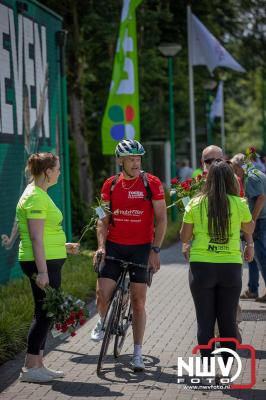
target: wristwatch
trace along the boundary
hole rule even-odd
[[[250,247],[253,247],[254,249],[254,242],[246,242],[246,245]]]
[[[155,246],[151,246],[151,251],[152,249],[155,253],[159,254],[157,253],[160,253],[160,247]]]

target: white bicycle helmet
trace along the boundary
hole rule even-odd
[[[145,152],[144,148],[141,144],[141,143],[135,140],[127,139],[125,139],[118,143],[118,145],[116,147],[115,153],[116,157],[120,157],[134,155],[139,155],[141,156],[145,154]]]

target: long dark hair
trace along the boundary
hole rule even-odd
[[[239,185],[237,179],[234,174],[232,167],[224,161],[219,160],[215,160],[212,164],[208,173],[206,183],[203,188],[201,194],[203,197],[208,199],[208,233],[214,243],[227,243],[229,238],[230,224],[230,205],[228,195],[239,196]]]

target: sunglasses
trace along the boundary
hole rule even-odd
[[[213,161],[222,161],[222,159],[216,158],[211,158],[207,159],[204,159],[203,161],[204,163],[209,165],[212,164]]]

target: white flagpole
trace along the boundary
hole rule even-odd
[[[224,118],[224,89],[223,82],[222,80],[220,81],[221,87],[221,101],[222,105],[221,122],[221,146],[224,153],[225,153],[225,135]]]
[[[193,169],[196,169],[197,165],[196,156],[196,145],[195,124],[195,120],[194,97],[194,84],[193,69],[192,60],[191,29],[191,8],[189,4],[187,7],[187,19],[188,41],[188,53],[189,58],[188,62],[189,74],[189,92],[190,114],[190,127],[191,149],[191,164]]]

